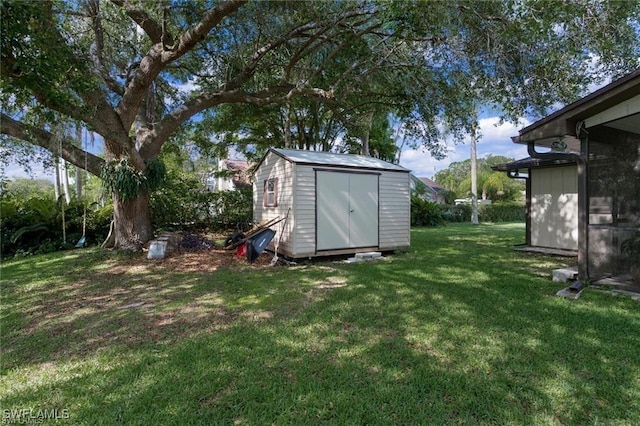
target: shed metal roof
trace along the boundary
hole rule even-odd
[[[330,152],[311,151],[275,148],[270,148],[266,155],[271,152],[289,161],[299,164],[316,165],[375,170],[384,170],[402,172],[409,172],[410,170],[395,164],[375,158],[361,155],[347,154],[342,154]]]

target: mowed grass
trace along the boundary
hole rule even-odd
[[[577,301],[553,296],[564,285],[550,281],[550,270],[565,265],[568,260],[513,252],[512,246],[525,238],[522,224],[490,225],[413,229],[411,249],[368,263],[317,262],[288,267],[258,267],[241,264],[203,271],[88,249],[7,261],[2,264],[2,380],[0,409],[67,410],[70,424],[432,424],[640,424],[640,304],[635,300],[588,288]]]

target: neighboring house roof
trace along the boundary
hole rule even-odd
[[[421,197],[429,201],[436,202],[444,202],[445,198],[444,193],[446,189],[432,180],[428,178],[424,177],[417,177],[411,174],[411,183],[412,189],[418,189]]]
[[[224,161],[226,165],[229,170],[239,171],[243,172],[248,170],[250,164],[246,161],[240,160],[234,160],[228,159]]]
[[[446,190],[446,189],[436,182],[426,177],[419,177],[417,178],[430,188],[437,192],[441,191]]]
[[[266,157],[270,152],[294,163],[309,165],[328,165],[349,168],[396,171],[403,172],[410,172],[406,168],[375,158],[361,155],[347,154],[342,154],[330,152],[312,151],[298,150],[275,148],[270,148],[255,169],[257,170]]]
[[[235,188],[251,187],[250,175],[248,172],[250,165],[247,161],[237,160],[225,160],[225,164],[227,169],[233,173],[231,178]]]
[[[508,163],[499,164],[491,167],[492,170],[505,172],[526,169],[531,169],[547,167],[576,164],[576,162],[569,160],[547,159],[539,159],[528,157]]]
[[[605,86],[589,95],[522,129],[516,137],[512,138],[515,143],[525,143],[532,141],[541,142],[542,140],[568,136],[577,136],[579,124],[585,120],[590,119],[612,108],[627,104],[631,110],[627,117],[613,122],[610,126],[640,134],[640,111],[636,111],[640,94],[640,68],[633,72]]]

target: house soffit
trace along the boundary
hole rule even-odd
[[[632,73],[616,81],[548,116],[528,126],[520,131],[518,136],[512,138],[515,143],[526,143],[533,141],[541,145],[548,145],[540,142],[546,140],[551,141],[555,139],[569,136],[576,137],[578,133],[577,128],[578,124],[592,117],[596,117],[607,111],[614,111],[621,106],[640,95],[640,68]],[[631,121],[626,121],[617,124],[621,126],[628,126]]]
[[[563,166],[576,165],[575,161],[568,160],[548,159],[537,159],[529,157],[523,159],[517,160],[513,162],[496,165],[491,167],[493,171],[525,171],[529,169],[546,168]]]
[[[635,96],[608,109],[586,119],[584,122],[587,129],[598,125],[602,125],[631,133],[640,134],[640,94]]]
[[[627,132],[636,134],[640,134],[640,111],[639,113],[610,122],[602,125],[608,127]]]

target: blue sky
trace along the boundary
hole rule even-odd
[[[489,155],[500,155],[517,159],[528,157],[526,146],[512,143],[511,137],[517,135],[520,129],[531,123],[524,119],[519,124],[507,123],[499,124],[500,120],[497,115],[483,118],[479,121],[481,137],[477,145],[477,157],[483,158]],[[446,168],[453,162],[463,161],[470,158],[470,138],[466,137],[463,141],[457,143],[452,140],[447,140],[448,152],[447,158],[439,161],[434,158],[424,149],[406,149],[402,151],[400,158],[400,165],[411,170],[416,176],[432,178],[435,173]]]

